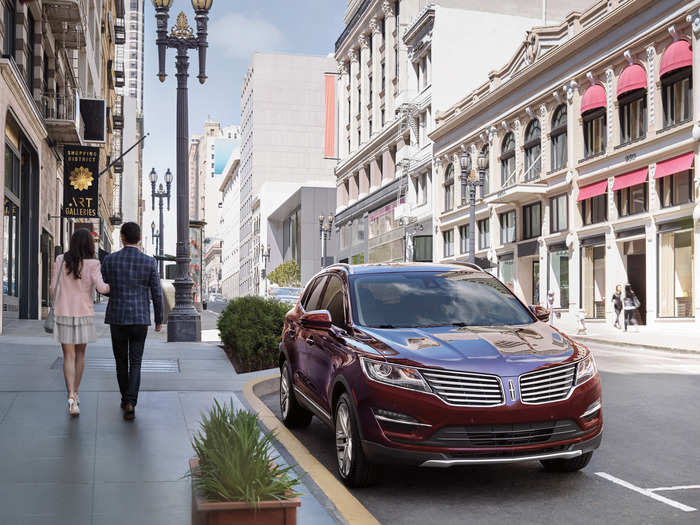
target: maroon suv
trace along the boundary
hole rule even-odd
[[[314,414],[335,431],[339,475],[348,485],[361,486],[373,481],[379,464],[395,462],[432,467],[518,462],[539,460],[547,470],[575,471],[587,465],[602,436],[601,382],[591,352],[547,324],[548,313],[539,307],[525,307],[500,281],[473,265],[381,265],[336,265],[325,269],[310,281],[297,305],[287,314],[280,347],[280,404],[284,423],[290,427],[308,425]]]

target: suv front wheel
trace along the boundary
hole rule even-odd
[[[362,487],[370,485],[377,480],[379,473],[379,467],[368,461],[361,446],[358,423],[351,405],[351,398],[345,393],[340,396],[336,405],[335,414],[335,424],[336,450],[338,470],[341,480],[347,485],[353,487]]]
[[[298,403],[294,393],[290,367],[285,359],[281,369],[279,393],[280,395],[280,409],[283,423],[289,428],[305,427],[310,424],[312,417],[312,413],[307,410]]]

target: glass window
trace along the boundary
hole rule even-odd
[[[550,283],[549,290],[554,291],[554,305],[559,308],[569,308],[569,251],[564,249],[550,252]]]
[[[381,328],[397,328],[443,326],[507,326],[529,324],[533,322],[533,317],[506,287],[487,273],[464,270],[433,272],[394,272],[358,275],[351,282],[353,316],[359,325]]]
[[[326,276],[321,276],[314,281],[312,286],[306,293],[302,303],[304,310],[308,311],[312,311],[320,309],[321,297],[327,278]]]
[[[551,153],[551,167],[552,171],[557,171],[564,168],[567,163],[567,111],[566,104],[561,104],[556,109],[553,116],[551,125],[552,127],[550,134],[552,146]]]
[[[444,211],[452,210],[454,201],[454,170],[453,165],[454,164],[450,163],[447,168],[445,173],[444,186]]]
[[[499,214],[500,228],[500,238],[501,244],[513,243],[516,239],[516,234],[515,230],[516,226],[516,216],[515,209],[507,212]]]
[[[529,239],[539,237],[542,232],[541,203],[537,202],[523,207],[523,239]]]
[[[3,55],[6,57],[15,57],[16,51],[15,44],[16,46],[16,19],[15,0],[6,0],[3,2],[4,20],[4,42]]]
[[[490,223],[489,219],[484,219],[477,222],[479,237],[479,249],[486,249],[490,247]]]
[[[489,168],[485,172],[483,180],[483,185],[481,188],[481,196],[482,198],[490,193]],[[488,160],[489,157],[489,148],[488,143],[482,147],[481,154],[485,155]]]
[[[581,269],[582,273],[582,286],[583,308],[587,318],[605,318],[605,246],[597,246],[593,247],[582,247],[582,265]]]
[[[539,121],[534,118],[528,125],[526,129],[524,146],[525,154],[525,169],[524,178],[525,182],[539,179],[541,171],[541,133]]]
[[[555,233],[565,231],[568,229],[568,196],[566,193],[561,195],[557,196],[550,199],[550,233]]]
[[[641,184],[616,191],[616,195],[618,214],[622,217],[642,213],[647,211],[647,184]]]
[[[27,9],[27,36],[25,52],[26,56],[26,66],[25,73],[27,85],[31,93],[33,93],[34,87],[35,39],[35,24],[34,19],[30,11]]]
[[[657,186],[662,207],[674,206],[684,204],[693,201],[692,170],[660,178]]]
[[[443,257],[450,257],[454,255],[454,233],[453,229],[443,231]]]
[[[3,294],[16,297],[18,296],[18,285],[20,273],[19,240],[19,206],[11,200],[5,197],[4,204],[4,241],[3,264]]]
[[[322,303],[321,308],[327,310],[331,315],[331,319],[334,325],[341,327],[347,326],[346,319],[346,306],[343,289],[343,285],[341,279],[336,276],[330,276],[328,280],[328,284],[325,291]]]
[[[423,235],[421,236],[413,236],[413,243],[414,248],[413,257],[414,262],[432,262],[433,246],[433,239],[431,235]]]
[[[606,117],[604,108],[599,108],[586,112],[583,116],[584,142],[584,157],[589,158],[603,153],[606,147]]]
[[[598,196],[582,201],[582,212],[584,225],[599,223],[607,220],[607,194]]]
[[[460,254],[465,254],[469,252],[469,239],[470,235],[469,226],[468,224],[466,225],[462,225],[459,227],[460,241]]]
[[[620,136],[620,141],[622,145],[638,139],[643,138],[646,134],[646,104],[647,98],[645,89],[640,89],[623,95],[619,100]]]
[[[659,264],[658,283],[659,317],[693,317],[693,238],[692,229],[687,231],[663,233],[659,234],[659,243],[658,254]]]
[[[513,132],[509,132],[505,136],[502,142],[501,157],[501,183],[502,187],[506,187],[515,183],[515,140]]]
[[[692,113],[692,90],[691,67],[686,67],[664,75],[661,80],[662,84],[663,124],[665,128],[690,120]]]
[[[499,258],[498,265],[498,274],[499,278],[509,289],[513,290],[514,280],[514,261],[511,255],[511,257]]]

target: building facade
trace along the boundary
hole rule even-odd
[[[339,160],[336,170],[337,194],[338,257],[341,262],[433,261],[433,210],[437,204],[433,191],[435,174],[430,133],[434,129],[435,112],[446,109],[463,95],[464,91],[477,87],[478,78],[487,75],[494,62],[506,59],[530,27],[551,19],[560,20],[571,9],[584,2],[571,0],[504,2],[485,3],[472,0],[445,0],[353,1],[347,3],[344,30],[335,44],[335,56],[340,74],[337,87]],[[477,49],[488,41],[488,53],[460,53],[455,50]]]
[[[683,326],[700,322],[698,299],[700,225],[699,182],[694,165],[700,137],[700,108],[692,91],[699,82],[700,3],[669,0],[600,1],[581,13],[573,13],[560,25],[534,28],[509,62],[489,75],[484,83],[438,117],[437,129],[431,134],[439,171],[433,189],[446,206],[435,211],[439,261],[465,260],[468,255],[469,204],[459,196],[460,178],[459,157],[463,149],[475,160],[483,151],[489,158],[488,185],[478,197],[476,208],[476,255],[489,260],[492,271],[529,304],[544,303],[548,291],[552,291],[562,316],[612,321],[615,315],[611,298],[617,284],[630,284],[640,300],[640,322],[650,325]]]
[[[236,149],[230,156],[224,171],[224,178],[220,187],[220,199],[222,203],[222,213],[220,219],[222,238],[221,252],[222,293],[226,298],[230,299],[238,296],[240,291],[239,279],[240,263],[239,251],[240,247],[239,237],[240,233],[240,179],[239,175],[240,157],[240,150]]]
[[[0,125],[5,132],[5,153],[0,159],[0,168],[4,181],[2,188],[5,212],[2,228],[2,276],[3,284],[2,319],[14,317],[36,319],[46,312],[48,305],[48,285],[56,252],[65,250],[74,227],[87,227],[99,236],[100,253],[111,251],[114,169],[107,170],[99,179],[99,219],[79,222],[74,219],[61,218],[63,194],[63,146],[67,144],[86,144],[100,146],[100,170],[106,169],[112,149],[114,93],[114,27],[116,20],[123,16],[123,2],[115,1],[78,0],[58,3],[36,0],[27,4],[12,0],[2,0],[1,4],[0,44],[3,50],[0,60]]]
[[[263,268],[262,247],[269,245],[267,221],[270,214],[303,185],[321,187],[333,187],[334,147],[334,94],[328,91],[328,76],[335,77],[335,62],[332,58],[285,54],[254,53],[242,87],[241,115],[240,206],[240,295],[263,295],[265,291],[261,273]]]

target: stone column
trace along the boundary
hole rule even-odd
[[[646,50],[647,91],[647,111],[648,117],[647,130],[647,134],[652,135],[660,128],[658,123],[660,119],[656,118],[657,99],[656,66],[656,54],[654,46],[650,45]]]
[[[359,58],[357,50],[352,50],[350,53],[349,80],[350,91],[349,95],[350,99],[350,136],[351,150],[356,150],[359,148],[358,135],[358,131],[360,123],[357,117],[358,115],[358,99],[359,65]]]
[[[384,0],[382,4],[382,8],[385,18],[385,30],[386,40],[384,45],[386,83],[384,100],[385,100],[386,121],[394,121],[394,112],[395,108],[394,99],[394,92],[396,64],[395,59],[395,48],[397,44],[397,30],[395,22],[394,9],[393,2],[389,0]]]
[[[698,174],[698,164],[700,157],[700,143],[696,142],[695,145],[695,171],[693,183],[694,187],[694,193],[696,205],[693,211],[694,235],[693,302],[695,320],[696,324],[700,325],[700,174]],[[700,81],[700,8],[691,14],[687,16],[686,20],[691,23],[692,29],[692,48],[693,54],[692,75],[693,89],[697,91]],[[700,104],[693,103],[694,136],[700,126]],[[693,94],[696,101],[697,101],[697,95]]]
[[[369,191],[373,192],[380,187],[381,183],[382,176],[381,172],[379,168],[378,157],[373,157],[370,163],[370,186]]]
[[[515,141],[515,174],[514,183],[517,184],[521,182],[524,169],[524,155],[522,135],[523,135],[520,120],[516,119],[513,124],[513,130]]]
[[[371,115],[373,122],[373,134],[382,128],[381,117],[380,99],[381,85],[381,53],[380,51],[382,42],[381,27],[379,20],[375,17],[370,22],[371,33],[372,61],[371,68],[373,80],[372,100],[370,101],[372,106]]]
[[[370,55],[369,44],[370,43],[368,35],[364,34],[359,37],[360,47],[360,59],[359,66],[360,78],[359,80],[361,88],[360,125],[362,140],[363,143],[369,140],[369,120],[370,116],[368,106],[370,98],[369,79],[369,69],[368,64]]]
[[[347,99],[348,95],[346,87],[347,76],[345,64],[338,61],[337,66],[338,75],[336,94],[337,105],[338,109],[337,125],[338,135],[338,156],[343,159],[349,155],[349,151],[346,151],[347,147],[348,122],[348,108]]]
[[[359,188],[358,199],[361,199],[367,196],[369,192],[369,175],[368,166],[364,165],[359,170]]]
[[[351,174],[349,180],[349,203],[353,203],[357,201],[359,192],[358,182],[359,182],[357,177],[355,174]]]
[[[616,116],[616,79],[612,67],[605,70],[605,87],[607,96],[606,121],[606,150],[610,155],[614,150],[614,146],[620,143],[620,135],[619,120]]]
[[[391,155],[391,150],[389,146],[382,151],[383,160],[382,163],[382,169],[381,184],[384,185],[394,179],[395,175],[395,162]]]

